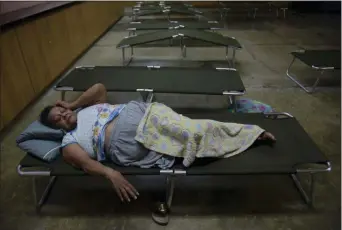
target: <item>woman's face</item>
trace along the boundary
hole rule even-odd
[[[57,126],[57,127],[67,131],[70,131],[76,128],[77,124],[77,118],[76,113],[69,109],[64,108],[59,106],[54,106],[56,107],[52,108],[49,114],[48,119]]]

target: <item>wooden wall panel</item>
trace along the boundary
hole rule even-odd
[[[62,73],[63,69],[69,65],[71,61],[71,49],[69,39],[64,11],[60,11],[56,13],[46,17],[42,20],[37,21],[37,26],[41,26],[46,30],[42,33],[38,33],[41,39],[43,45],[43,49],[44,53],[47,58],[47,63],[49,67],[50,76],[49,77],[50,82],[56,79],[56,77]]]
[[[98,23],[98,29],[99,29],[98,33],[102,33],[106,28],[109,24],[108,17],[109,12],[108,9],[108,5],[110,5],[106,2],[100,2],[98,5],[97,15],[97,19],[96,20]],[[113,18],[116,16],[114,15],[111,17]]]
[[[1,97],[1,127],[6,126],[34,97],[34,91],[30,81],[28,71],[26,68],[25,62],[21,54],[21,50],[17,38],[16,34],[14,30],[11,30],[6,32],[2,32],[0,36],[1,54],[1,77],[0,75],[1,82],[0,86],[1,92],[0,91]]]
[[[83,19],[82,10],[83,4],[77,4],[72,7],[70,7],[65,10],[65,14],[68,34],[69,38],[71,53],[71,58],[73,59],[77,57],[87,46],[88,43],[84,40],[86,35],[85,25],[82,19]]]
[[[85,40],[87,45],[90,45],[92,41],[96,39],[99,34],[100,28],[99,30],[100,25],[98,23],[96,19],[98,16],[98,10],[99,4],[102,2],[85,2],[82,6],[82,18],[85,28]]]
[[[38,54],[45,59],[46,68],[49,70],[44,73],[48,74],[45,77],[45,86],[56,78],[60,72],[63,67],[67,64],[68,60],[68,54],[70,48],[68,42],[64,42],[69,38],[66,34],[66,29],[65,20],[61,19],[62,15],[53,14],[45,17],[37,19],[33,22],[28,23],[23,25],[23,27],[33,28],[36,33],[33,39],[40,44],[39,45],[41,52],[35,51],[35,58],[39,59]],[[26,39],[30,32],[29,29],[23,31],[18,28],[18,35],[20,32],[20,41],[22,46],[25,47],[30,45]],[[32,76],[32,80],[36,77]],[[24,54],[25,57],[29,54]]]
[[[109,18],[112,19],[111,23],[114,23],[119,17],[123,15],[125,6],[126,7],[132,6],[136,3],[134,2],[115,2],[109,1],[111,2],[107,2],[109,6],[108,5],[109,14]],[[112,16],[115,15],[115,17]]]
[[[49,83],[51,79],[51,76],[47,62],[48,57],[45,56],[42,45],[41,37],[37,36],[40,33],[37,27],[36,23],[27,23],[27,24],[16,27],[16,34],[22,50],[23,57],[27,65],[28,72],[32,83],[32,85],[36,94],[40,93]]]
[[[122,15],[125,7],[133,4],[135,2],[83,2],[49,13],[30,21],[17,25],[1,35],[1,99],[0,131],[7,124],[20,112],[69,66],[75,59],[79,55]]]

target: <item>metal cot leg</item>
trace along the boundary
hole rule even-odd
[[[225,53],[227,61],[229,62],[229,57],[228,56],[229,52],[229,48],[227,45],[225,48]]]
[[[64,101],[65,99],[65,94],[66,92],[65,91],[61,91],[61,100]]]
[[[171,208],[173,198],[175,182],[174,181],[174,177],[172,176],[167,176],[166,181],[167,190],[166,191],[166,200],[168,208]]]
[[[236,100],[236,96],[232,96],[232,100],[234,111],[237,112],[237,105]]]
[[[122,48],[122,60],[124,66],[125,64],[125,48]]]
[[[284,20],[286,18],[286,14],[287,8],[281,8],[282,12],[283,10],[283,14]]]
[[[131,56],[125,65],[128,66],[129,66],[132,61],[134,53],[133,46],[131,46]]]
[[[186,55],[186,45],[184,43],[183,37],[181,37],[180,42],[180,46],[182,58],[183,56],[185,59]]]
[[[140,94],[144,102],[149,103],[151,103],[152,102],[154,97],[154,93],[152,92],[144,91],[140,91]]]
[[[34,200],[36,208],[36,211],[39,212],[41,208],[47,199],[53,186],[55,183],[57,178],[56,176],[52,176],[49,181],[41,197],[37,203],[37,199],[36,184],[36,177],[33,177],[33,192]]]
[[[307,205],[308,205],[311,207],[313,206],[314,192],[314,174],[312,173],[310,173],[309,187],[309,191],[308,194],[305,190],[298,177],[297,174],[291,174],[292,179],[294,182],[298,190],[302,196]]]
[[[187,49],[185,44],[183,45],[182,54],[184,58],[187,56]]]
[[[146,102],[147,101],[148,93],[144,91],[141,91],[140,94],[144,102]]]
[[[226,46],[226,51],[225,49],[226,57],[226,58],[228,62],[229,66],[233,67],[234,69],[235,65],[235,60],[236,52],[236,48],[233,47],[232,49],[233,49],[232,59],[230,61],[229,56],[229,48],[230,47]]]
[[[233,48],[233,52],[232,61],[232,66],[235,67],[235,62],[236,50],[237,49]]]
[[[290,71],[290,69],[295,61],[296,59],[296,57],[294,57],[288,68],[286,72],[286,75],[299,86],[306,92],[308,93],[312,93],[316,90],[315,89],[319,82],[320,78],[320,77],[324,72],[325,71],[321,70],[321,75],[317,76],[317,78],[315,82],[311,88],[312,89],[309,89],[302,84],[297,80],[293,74],[291,76]]]
[[[320,73],[321,73],[321,74],[317,76],[316,80],[314,84],[311,89],[311,92],[314,92],[319,82],[321,76],[322,76],[324,72],[322,69]]]
[[[253,19],[257,18],[256,17],[257,12],[258,8],[254,8]]]
[[[149,92],[147,96],[146,101],[148,103],[152,103],[152,102],[154,98],[154,93],[153,92]]]
[[[229,95],[229,101],[232,106],[233,106],[235,114],[237,111],[236,96],[232,95]]]

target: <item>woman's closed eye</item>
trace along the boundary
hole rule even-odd
[[[61,119],[61,115],[57,114],[55,116],[54,115],[52,119],[54,123],[55,121],[56,123],[60,121]]]

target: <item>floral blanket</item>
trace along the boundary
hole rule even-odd
[[[238,154],[244,151],[251,146],[264,130],[258,126],[249,124],[226,123],[212,120],[196,119],[191,119],[175,112],[165,105],[157,103],[151,103],[147,109],[145,114],[139,124],[135,139],[149,149],[167,155],[184,158],[183,162],[184,166],[188,167],[194,162],[195,158],[208,157],[220,157],[227,158]]]

